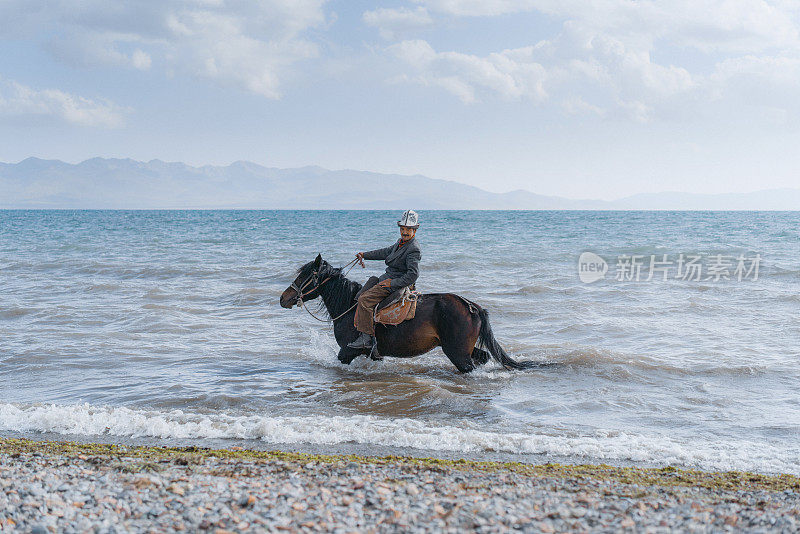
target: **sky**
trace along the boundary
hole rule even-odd
[[[0,5],[0,162],[17,162],[31,156],[75,162],[98,156],[223,165],[242,159],[273,167],[317,166],[426,176],[462,182],[495,192],[524,189],[541,194],[610,200],[642,192],[681,191],[700,193],[743,192],[800,185],[800,2],[796,0],[415,0],[386,2],[291,0],[1,0]]]

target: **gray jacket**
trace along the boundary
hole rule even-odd
[[[418,277],[421,253],[415,237],[400,247],[400,240],[388,247],[362,253],[365,260],[385,260],[387,268],[379,280],[391,279],[390,287],[393,291],[414,284]]]

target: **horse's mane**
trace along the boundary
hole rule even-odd
[[[324,311],[328,318],[331,319],[331,310],[336,314],[340,313],[352,305],[354,299],[357,292],[362,288],[362,284],[349,279],[342,273],[342,269],[331,266],[327,261],[323,260],[318,275],[320,281],[330,278],[323,287],[330,286],[326,291],[326,296],[327,306],[322,302],[319,311]],[[298,268],[297,274],[302,280],[312,275],[315,265],[315,261],[311,261]]]

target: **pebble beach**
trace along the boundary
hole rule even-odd
[[[494,532],[516,530],[531,532],[589,531],[594,532],[668,532],[677,530],[695,532],[796,532],[800,526],[800,479],[790,475],[772,476],[735,472],[719,473],[668,468],[654,469],[597,465],[526,464],[390,457],[324,456],[282,452],[126,446],[0,439],[0,532],[206,532],[319,531],[342,532]]]

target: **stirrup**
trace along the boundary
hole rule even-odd
[[[347,345],[349,348],[358,349],[364,349],[371,348],[374,343],[374,338],[368,334],[361,333],[359,337],[355,340]]]

